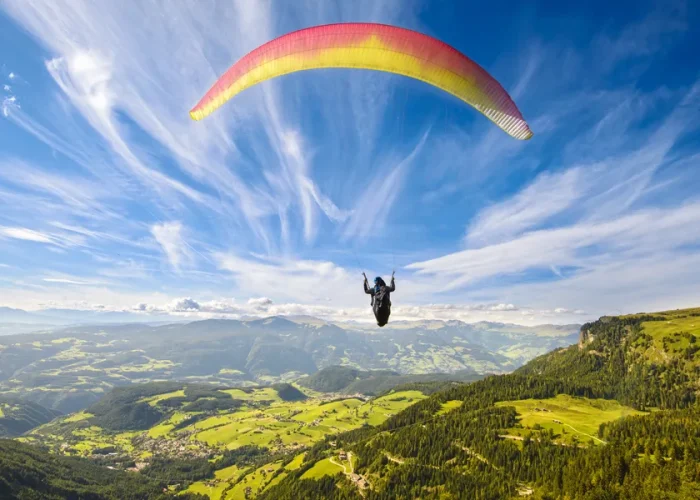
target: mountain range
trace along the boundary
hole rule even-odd
[[[328,366],[341,365],[362,370],[392,370],[400,374],[450,373],[464,371],[480,374],[510,372],[535,356],[555,348],[574,344],[578,339],[579,325],[530,327],[492,323],[469,324],[456,321],[415,323],[394,323],[390,329],[353,329],[314,319],[270,317],[246,321],[226,320],[209,320],[161,325],[128,324],[75,326],[39,333],[3,336],[0,340],[0,394],[10,393],[62,412],[76,411],[90,405],[115,386],[160,380],[188,380],[194,382],[245,385],[294,380]]]
[[[698,407],[700,364],[700,309],[611,317],[584,324],[574,344],[553,349],[507,374],[473,375],[461,371],[452,375],[469,383],[449,382],[439,373],[433,381],[387,369],[368,371],[349,366],[327,366],[294,382],[242,387],[174,381],[129,384],[109,391],[85,410],[56,418],[13,441],[0,439],[0,494],[8,498],[45,497],[123,498],[131,493],[141,498],[238,499],[280,499],[315,498],[331,500],[413,498],[512,498],[588,500],[593,498],[682,500],[700,497],[700,411]],[[267,327],[289,341],[311,335],[300,333],[298,323],[272,318],[258,322],[242,322],[233,335],[230,324],[216,322],[169,329],[173,341],[198,331],[205,341],[266,336]],[[72,330],[73,337],[47,337],[52,345],[70,344],[58,358],[76,360],[92,352],[107,354],[117,331],[91,331],[103,339],[99,345],[83,340],[88,333]],[[137,334],[133,326],[121,327],[125,342]],[[138,330],[140,337],[163,336],[148,330]],[[365,386],[375,397],[362,396],[357,388]],[[43,341],[34,341],[39,352],[46,348]]]
[[[10,333],[12,329],[4,325],[23,326],[23,330],[30,329],[34,325],[44,328],[49,328],[79,324],[104,324],[127,323],[150,323],[177,322],[183,319],[169,315],[147,315],[126,311],[113,311],[66,309],[49,308],[31,311],[7,307],[0,307],[0,335]]]

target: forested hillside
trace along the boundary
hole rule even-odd
[[[33,428],[48,422],[62,413],[48,409],[34,403],[23,401],[17,398],[7,397],[0,397],[0,437],[11,437],[18,436],[27,431]]]
[[[595,322],[582,325],[579,345],[558,350],[535,359],[515,372],[525,375],[541,375],[564,382],[591,386],[602,397],[614,398],[638,408],[652,407],[671,408],[686,407],[696,400],[700,384],[700,309],[602,318]]]
[[[163,492],[163,482],[139,475],[104,468],[84,460],[52,455],[36,447],[10,440],[0,439],[0,498],[8,500],[15,499],[42,499],[53,500],[76,499],[103,499],[108,500],[173,498]],[[188,494],[178,497],[185,500],[205,499],[205,497]]]
[[[696,401],[698,389],[697,351],[686,347],[695,345],[695,331],[685,329],[694,323],[697,310],[602,319],[582,327],[581,345],[538,358],[514,374],[488,377],[484,380],[439,392],[407,408],[375,429],[358,429],[319,445],[306,455],[303,467],[261,496],[268,499],[318,498],[425,498],[506,498],[513,497],[591,499],[700,498],[700,413]],[[338,448],[354,456],[353,476],[332,471],[317,482],[303,476],[321,461],[338,455]],[[592,412],[578,421],[573,416],[556,413],[558,394],[574,396],[568,406],[577,405]],[[582,424],[591,419],[601,422],[595,434],[586,433]],[[625,407],[609,402],[614,399],[629,404]]]

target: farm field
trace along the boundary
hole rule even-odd
[[[321,399],[311,399],[301,402],[274,402],[263,410],[256,409],[244,410],[224,415],[217,415],[196,423],[184,429],[193,431],[192,439],[206,443],[211,446],[233,449],[246,445],[264,446],[272,449],[281,448],[294,448],[308,445],[321,439],[326,435],[353,429],[365,424],[378,425],[395,413],[425,397],[422,393],[415,391],[403,391],[365,402],[355,398],[350,398],[327,402]]]
[[[145,429],[118,431],[96,425],[101,421],[98,415],[85,411],[60,417],[20,438],[24,442],[46,445],[56,454],[85,457],[102,462],[107,460],[116,467],[139,471],[157,458],[208,461],[216,470],[212,478],[176,486],[179,490],[203,494],[213,499],[252,498],[283,480],[289,472],[302,466],[306,449],[327,436],[368,425],[378,425],[394,414],[426,397],[422,392],[413,390],[392,392],[378,398],[368,399],[310,392],[316,396],[287,402],[282,398],[306,396],[293,387],[276,387],[206,389],[201,386],[187,386],[174,390],[172,385],[164,385],[161,393],[142,396],[149,386],[122,400],[125,406],[133,405],[168,411],[161,420]],[[271,455],[268,463],[253,462],[217,467],[217,462],[228,453],[240,449],[267,449]],[[306,474],[317,477],[344,471],[342,467],[329,459],[323,459],[312,465]],[[204,411],[186,411],[187,407],[205,408],[214,403],[221,405]],[[231,401],[239,406],[226,409]]]
[[[34,430],[21,439],[26,442],[39,442],[62,454],[95,458],[106,450],[113,455],[124,456],[136,461],[159,455],[183,458],[215,457],[223,451],[250,445],[268,448],[272,451],[288,452],[307,447],[329,435],[357,428],[363,425],[378,425],[397,412],[426,397],[420,391],[400,391],[366,401],[359,398],[330,396],[310,398],[300,401],[283,401],[274,388],[265,387],[257,389],[224,389],[216,392],[231,395],[232,399],[244,398],[243,405],[234,410],[199,411],[183,411],[186,402],[178,402],[186,392],[179,390],[139,399],[139,403],[167,405],[169,399],[174,401],[171,412],[159,422],[145,430],[111,431],[94,424],[93,414],[82,412],[59,418]],[[198,401],[210,400],[205,397]]]

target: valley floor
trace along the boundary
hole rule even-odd
[[[375,426],[426,396],[418,391],[402,391],[371,399],[331,394],[312,393],[312,397],[302,401],[283,401],[272,387],[252,390],[228,389],[219,391],[230,395],[232,399],[244,401],[245,405],[234,411],[219,411],[214,413],[188,412],[177,409],[165,420],[143,431],[111,432],[91,423],[93,415],[85,411],[59,418],[18,439],[25,442],[46,444],[56,453],[109,462],[111,467],[139,472],[157,457],[189,460],[206,459],[215,465],[225,451],[248,446],[264,447],[274,454],[292,457],[291,461],[276,460],[254,467],[229,466],[216,471],[214,478],[195,482],[184,488],[182,484],[171,484],[172,489],[204,494],[212,498],[241,498],[254,496],[272,487],[301,465],[305,449],[329,435],[336,434],[366,426]],[[306,473],[305,477],[314,478],[341,472],[353,477],[351,457],[322,460]],[[137,402],[154,406],[166,404],[184,396],[183,389],[141,399]],[[366,484],[362,478],[354,477],[358,484]],[[124,466],[133,461],[132,467]]]

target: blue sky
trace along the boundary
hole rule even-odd
[[[338,319],[371,319],[367,297],[362,293],[360,272],[388,275],[397,268],[394,317],[503,321],[525,323],[583,321],[604,314],[700,305],[700,80],[698,6],[683,2],[441,2],[399,0],[338,2],[324,0],[195,2],[6,0],[0,6],[0,305],[32,309],[51,307],[140,311],[192,315],[311,314]],[[536,135],[527,142],[513,140],[466,104],[426,84],[391,74],[353,70],[312,71],[285,76],[247,90],[202,122],[192,122],[187,113],[218,77],[247,51],[286,32],[317,24],[354,21],[382,22],[421,31],[449,43],[483,66],[508,89]]]

